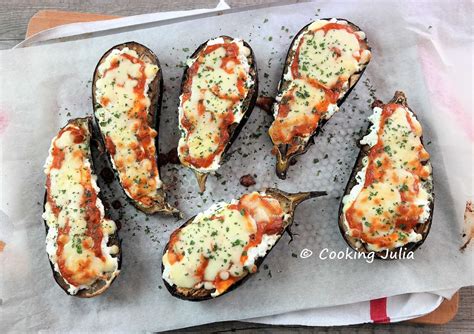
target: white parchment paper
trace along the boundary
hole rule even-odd
[[[434,79],[448,69],[453,50],[438,49],[429,43],[431,34],[456,33],[456,42],[471,42],[469,14],[445,15],[446,3],[433,8],[433,23],[427,26],[417,21],[418,7],[387,3],[318,2],[266,8],[208,17],[111,34],[103,33],[74,41],[0,52],[1,89],[0,94],[1,185],[0,239],[7,243],[0,257],[1,328],[39,330],[160,330],[191,326],[214,321],[244,319],[318,307],[339,305],[405,293],[455,288],[473,284],[473,253],[459,251],[463,206],[473,193],[472,112],[469,85],[433,86]],[[248,41],[256,52],[262,95],[274,95],[287,49],[294,35],[308,22],[321,17],[344,17],[359,25],[367,34],[373,50],[373,59],[361,81],[337,114],[328,123],[313,147],[290,169],[288,180],[280,181],[274,173],[274,157],[270,154],[271,144],[266,132],[272,119],[257,108],[231,150],[232,154],[217,176],[208,178],[208,191],[202,196],[198,195],[196,182],[191,172],[178,166],[168,165],[162,168],[163,179],[168,183],[170,196],[188,218],[217,200],[236,198],[247,190],[239,185],[238,177],[248,173],[256,174],[257,184],[252,190],[274,185],[287,191],[328,190],[328,198],[307,201],[298,208],[293,229],[294,241],[284,238],[274,249],[259,272],[239,289],[218,299],[199,303],[184,302],[171,297],[163,286],[160,269],[162,248],[172,230],[183,223],[158,216],[147,217],[128,205],[115,184],[100,183],[108,204],[122,203],[112,216],[122,224],[123,270],[118,279],[103,296],[88,300],[69,297],[54,283],[44,247],[44,229],[41,217],[44,186],[42,167],[51,139],[68,118],[91,114],[91,77],[96,63],[102,54],[113,45],[132,40],[145,44],[157,54],[163,67],[166,88],[160,133],[160,151],[165,152],[176,146],[178,138],[177,109],[182,62],[205,40],[220,34],[242,37]],[[426,242],[415,254],[415,259],[392,262],[355,260],[319,260],[318,255],[323,248],[338,251],[347,249],[337,227],[337,207],[357,154],[356,142],[366,130],[370,104],[375,96],[387,102],[396,90],[403,90],[424,126],[425,140],[434,165],[436,200],[432,230]],[[304,248],[312,250],[313,256],[303,259],[299,255]],[[444,94],[444,103],[433,103],[436,94]],[[470,3],[464,3],[458,13],[469,13]],[[439,58],[425,58],[433,46]],[[464,71],[459,77],[466,79]],[[470,62],[461,56],[460,61]]]

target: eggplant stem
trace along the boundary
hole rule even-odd
[[[393,98],[392,99],[391,103],[400,104],[404,106],[407,106],[407,99],[405,94],[401,91],[396,91]]]
[[[280,153],[280,155],[277,160],[276,169],[276,173],[279,178],[283,180],[286,179],[287,171],[290,165],[289,160],[290,159],[287,159],[283,160],[283,158]]]
[[[310,144],[314,143],[313,137],[311,137],[307,145],[299,144],[298,149],[288,154],[288,150],[291,149],[290,145],[288,144],[277,146],[277,155],[276,172],[277,176],[281,179],[286,179],[288,169],[296,157],[305,153],[307,150]]]
[[[274,146],[274,148],[276,148],[277,159],[276,166],[276,173],[279,178],[283,180],[286,179],[287,170],[289,169],[291,157],[286,156],[287,150],[287,146],[289,145],[280,145],[278,146]]]
[[[176,208],[167,203],[166,204],[166,209],[170,212],[172,216],[179,220],[180,219],[184,218],[183,217],[182,213]]]
[[[311,192],[306,192],[294,193],[286,194],[286,197],[291,201],[292,205],[294,208],[299,204],[304,201],[308,199],[317,197],[326,196],[328,192],[324,191],[309,191]]]
[[[199,187],[201,193],[203,193],[205,191],[206,187],[206,182],[208,175],[207,173],[203,173],[195,171],[194,173],[195,173]]]

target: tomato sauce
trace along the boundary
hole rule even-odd
[[[65,156],[65,153],[54,144],[53,145],[52,154],[53,158],[52,165],[51,163],[51,168],[58,169],[60,169],[64,160]]]
[[[219,118],[219,133],[217,138],[218,142],[218,147],[213,153],[206,156],[194,157],[189,154],[189,146],[185,145],[181,147],[181,153],[184,153],[184,160],[191,165],[200,168],[205,168],[210,166],[213,162],[215,157],[223,152],[228,141],[230,136],[228,131],[229,127],[234,121],[234,116],[232,111],[228,111],[228,112]],[[185,121],[184,124],[190,124]]]
[[[196,270],[195,275],[198,279],[201,282],[205,280],[205,271],[209,263],[209,258],[205,257],[201,254],[200,260],[200,264]]]
[[[106,106],[110,103],[110,99],[106,97],[102,97],[100,103],[102,106]]]
[[[290,111],[290,103],[294,100],[294,96],[292,95],[287,96],[289,97],[284,97],[278,109],[278,118],[283,118],[287,117]]]
[[[313,106],[319,117],[309,117],[300,123],[305,124],[293,124],[293,122],[288,122],[284,120],[288,115],[291,110],[291,104],[294,99],[295,89],[288,92],[283,98],[286,102],[279,105],[277,118],[270,128],[270,134],[274,143],[283,143],[293,145],[299,142],[294,137],[305,137],[311,135],[317,128],[322,115],[326,113],[330,104],[336,104],[339,98],[343,85],[346,80],[341,77],[332,87],[328,87],[322,83],[312,78],[307,77],[300,73],[299,66],[301,48],[306,38],[302,36],[299,41],[294,53],[292,61],[290,65],[290,69],[293,79],[303,79],[315,88],[320,89],[324,91],[325,98],[317,103]],[[360,38],[349,25],[345,25],[336,23],[329,23],[309,33],[313,34],[319,31],[323,31],[325,35],[329,30],[336,30],[343,29],[350,33],[355,35],[359,42],[362,42]],[[341,57],[341,50],[333,46],[332,51],[336,57]],[[360,57],[354,57],[358,62]],[[295,151],[290,148],[289,152]]]
[[[257,208],[264,208],[265,211],[270,218],[269,220],[260,221],[256,221],[257,225],[257,229],[256,233],[252,234],[248,243],[245,247],[243,255],[241,257],[241,263],[244,264],[248,257],[246,253],[251,248],[256,246],[261,243],[264,234],[271,235],[283,233],[283,211],[280,206],[281,205],[275,206],[269,199],[258,195],[253,194],[249,195],[244,195],[238,203],[238,209],[248,213],[252,217],[256,217],[256,208],[248,206],[245,196],[259,197],[247,199],[252,202]]]
[[[225,291],[236,282],[240,280],[243,277],[237,277],[229,275],[229,278],[225,280],[221,279],[220,275],[217,275],[216,279],[213,282],[214,285],[216,289],[219,293],[221,293]]]
[[[252,247],[254,247],[261,243],[264,234],[271,235],[279,234],[283,233],[284,228],[283,223],[283,211],[279,203],[276,205],[269,197],[253,194],[249,194],[241,197],[238,203],[228,205],[228,209],[237,211],[241,214],[249,218],[257,216],[257,210],[264,209],[269,219],[256,221],[256,232],[250,235],[250,239],[244,247],[240,260],[241,264],[244,264],[248,257],[246,252]],[[175,247],[180,237],[180,230],[178,229],[172,233],[167,249],[167,254],[168,260],[171,265],[182,260],[185,253],[177,253]],[[212,282],[218,292],[222,292],[228,289],[234,283],[243,277],[229,275],[228,279],[222,279],[218,273]],[[205,257],[201,254],[200,259],[200,263],[195,271],[195,275],[199,282],[206,282],[205,277],[205,272],[209,262],[209,258]],[[224,217],[215,215],[209,218],[214,221],[223,221]],[[232,263],[228,263],[228,268],[232,267]],[[253,225],[246,228],[254,228]],[[248,218],[246,222],[251,222]]]
[[[172,265],[177,262],[181,261],[184,256],[184,254],[183,253],[179,253],[175,251],[175,246],[176,244],[179,240],[180,235],[180,231],[179,229],[174,231],[170,237],[170,240],[167,249],[168,250],[167,255],[169,263]]]
[[[329,23],[315,30],[315,32],[320,30],[324,32],[324,34],[331,30],[345,30],[349,33],[354,33],[354,31],[350,26],[346,24],[333,23]],[[359,41],[360,39],[359,37],[356,33],[355,35]]]
[[[57,206],[51,194],[51,184],[50,175],[48,175],[46,180],[47,198],[48,203],[50,204],[51,210],[57,218],[61,210],[61,208]]]
[[[92,178],[90,169],[81,168],[81,179],[80,183],[84,189],[81,201],[81,206],[84,210],[84,218],[87,224],[84,235],[86,238],[80,242],[82,248],[91,250],[98,259],[105,261],[101,246],[103,235],[101,220],[101,213],[96,204],[97,198],[97,194],[92,185]],[[78,270],[71,270],[68,266],[67,259],[64,255],[64,247],[70,240],[71,236],[69,235],[71,228],[70,222],[67,221],[64,227],[58,229],[57,244],[57,248],[56,252],[59,271],[63,278],[70,284],[76,286],[88,284],[89,280],[97,275],[89,268],[92,262],[91,258],[79,260],[78,266]],[[64,134],[67,133],[73,138],[73,143],[78,144],[84,143],[86,136],[86,130],[82,127],[67,126],[61,130],[53,143],[53,148],[51,152],[53,159],[49,169],[60,169],[65,158],[65,152],[57,147],[56,141]],[[62,210],[55,202],[51,193],[51,178],[49,173],[46,180],[47,196],[47,200],[54,215],[58,217]],[[79,148],[71,153],[74,158],[83,160],[85,157]],[[80,252],[85,251],[80,248]]]
[[[403,189],[399,189],[401,202],[396,209],[397,214],[396,218],[391,218],[396,228],[408,233],[416,227],[419,223],[419,219],[423,212],[423,208],[415,204],[416,197],[419,192],[421,170],[428,174],[423,167],[419,160],[413,162],[416,166],[415,170],[408,169],[414,176],[414,180],[413,184],[400,183]],[[384,105],[382,111],[379,123],[378,140],[376,144],[370,148],[368,155],[368,163],[365,176],[364,189],[366,189],[376,182],[383,182],[386,177],[386,172],[394,168],[387,154],[384,149],[384,143],[382,138],[387,120],[401,105],[391,103]],[[397,233],[393,233],[387,236],[374,237],[364,232],[361,220],[365,213],[355,209],[355,200],[351,206],[347,209],[345,215],[353,237],[359,238],[368,243],[374,244],[380,247],[389,247],[400,238]],[[391,181],[395,184],[399,184],[400,180],[397,174],[391,176]],[[375,232],[379,226],[376,226],[375,222],[371,222],[370,233]],[[413,132],[416,129],[407,113],[407,119]],[[374,203],[380,203],[374,198]],[[421,145],[420,150],[425,150]],[[386,224],[383,227],[388,228]]]
[[[240,73],[238,77],[236,86],[238,91],[238,95],[231,95],[226,92],[221,92],[217,84],[209,89],[220,99],[231,101],[232,105],[228,108],[226,113],[214,116],[214,121],[218,123],[219,133],[216,134],[217,148],[205,156],[191,156],[188,145],[181,146],[180,151],[183,161],[197,168],[206,168],[212,165],[216,156],[220,155],[224,150],[230,137],[229,130],[235,119],[233,112],[233,106],[245,98],[247,91],[245,84],[247,77],[244,73]],[[197,75],[200,67],[202,65],[204,56],[209,54],[220,48],[224,48],[225,52],[225,56],[221,59],[220,67],[229,74],[233,74],[235,65],[240,64],[239,55],[239,46],[235,43],[226,43],[228,42],[205,46],[205,48],[188,70],[187,74],[187,78],[182,88],[182,97],[181,106],[191,98],[193,77]],[[184,115],[180,119],[181,126],[187,131],[187,141],[196,127],[196,123],[200,121],[199,119],[190,119]],[[198,102],[197,112],[200,117],[208,111],[207,110],[202,100]]]
[[[51,150],[52,161],[49,169],[60,169],[65,158],[65,152],[61,149],[57,147],[56,142],[64,133],[68,132],[73,139],[73,143],[79,144],[83,142],[85,138],[85,132],[83,128],[80,128],[71,126],[67,126],[59,131],[56,140],[52,144],[52,152]],[[53,214],[57,217],[61,209],[56,204],[51,194],[51,181],[49,173],[46,180],[47,200],[50,204]]]
[[[154,191],[155,187],[150,186],[152,183],[156,185],[154,178],[158,175],[158,170],[156,158],[156,149],[154,146],[154,139],[157,134],[155,130],[149,126],[148,118],[149,118],[147,107],[145,103],[146,98],[146,94],[145,90],[147,78],[145,73],[146,63],[142,60],[129,54],[123,53],[118,56],[127,59],[134,64],[139,64],[138,77],[131,77],[129,74],[129,79],[137,82],[133,90],[135,95],[133,107],[129,110],[128,114],[131,119],[138,122],[136,133],[137,142],[129,145],[135,154],[137,161],[148,160],[152,166],[150,172],[150,180],[144,180],[144,182],[135,183],[122,181],[123,186],[133,199],[141,203],[146,206],[151,206],[155,200],[147,194]],[[116,153],[116,148],[115,144],[110,137],[106,137],[106,147],[112,158]],[[111,62],[111,67],[104,72],[104,76],[111,70],[118,67],[119,62],[118,58]],[[116,167],[125,175],[125,165],[116,161]],[[106,106],[110,101],[101,101],[102,105]]]
[[[112,158],[116,153],[116,147],[112,140],[109,136],[106,136],[106,147],[107,151],[111,154]]]
[[[66,264],[67,258],[63,256],[64,250],[65,245],[69,242],[69,236],[70,228],[69,223],[66,223],[65,227],[58,230],[57,243],[57,252],[56,250],[58,268],[61,275],[69,284],[77,286],[81,285],[81,282],[76,281],[74,277],[78,274],[77,273],[69,269]]]
[[[85,235],[91,238],[93,242],[93,245],[91,249],[94,252],[95,256],[99,258],[103,261],[105,261],[105,258],[102,253],[101,244],[103,237],[103,233],[101,223],[101,214],[99,209],[96,204],[97,198],[97,194],[91,183],[91,176],[89,173],[87,183],[83,183],[84,191],[81,205],[85,210],[85,218],[87,222],[87,229]]]
[[[119,60],[116,58],[114,58],[111,62],[111,64],[109,68],[104,72],[103,76],[106,77],[104,76],[108,73],[107,72],[112,70],[116,68],[118,68],[119,64],[120,64]]]

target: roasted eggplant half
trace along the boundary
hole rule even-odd
[[[162,72],[158,59],[153,52],[144,46],[135,42],[129,42],[112,47],[102,56],[94,72],[92,86],[93,105],[95,121],[101,133],[100,137],[112,168],[126,195],[137,208],[146,213],[179,214],[178,210],[167,203],[162,181],[160,177],[158,161],[158,135],[163,85]]]
[[[278,87],[278,93],[273,106],[274,120],[269,129],[269,134],[274,146],[272,152],[276,157],[276,172],[279,178],[285,179],[289,167],[297,156],[305,153],[309,145],[314,143],[314,137],[339,107],[359,80],[371,58],[371,54],[365,34],[355,25],[345,20],[337,19],[320,19],[305,26],[295,37],[288,51],[282,77]]]
[[[365,253],[374,252],[377,258],[394,259],[417,249],[427,237],[432,221],[434,202],[433,179],[429,153],[425,149],[423,143],[422,128],[414,113],[408,106],[406,97],[403,92],[397,91],[390,103],[384,104],[380,101],[375,101],[373,105],[373,114],[369,118],[372,124],[367,135],[359,142],[362,146],[345,191],[339,210],[339,226],[342,234],[350,247],[359,252]]]
[[[46,249],[54,275],[55,280],[67,294],[79,297],[92,297],[103,293],[110,285],[120,272],[121,259],[120,242],[117,235],[117,227],[114,221],[107,218],[96,181],[90,146],[92,118],[88,117],[71,120],[53,139],[44,168],[46,176],[46,189],[43,218],[46,230]]]
[[[326,192],[307,192],[291,194],[272,188],[259,192],[254,192],[244,195],[238,200],[234,200],[229,203],[222,202],[215,204],[205,211],[190,219],[178,229],[173,232],[164,250],[162,261],[162,269],[165,286],[173,296],[190,301],[200,301],[214,298],[230,291],[242,284],[251,274],[256,272],[261,263],[293,221],[294,211],[298,204],[307,199],[326,195]]]
[[[219,168],[225,154],[238,135],[251,113],[255,104],[258,93],[258,81],[256,61],[252,49],[245,41],[225,36],[221,36],[204,42],[193,54],[187,62],[182,80],[179,107],[179,127],[181,134],[178,147],[178,156],[183,165],[192,169],[197,177],[199,188],[202,193],[205,189],[205,185],[208,174],[213,173]]]

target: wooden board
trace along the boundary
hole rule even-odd
[[[410,320],[409,322],[423,324],[439,324],[439,325],[447,323],[453,319],[456,315],[458,311],[459,305],[459,291],[457,291],[450,300],[445,299],[438,308],[430,313],[418,318]]]
[[[30,20],[27,28],[26,37],[29,37],[41,31],[58,26],[67,24],[71,23],[84,22],[88,22],[102,20],[106,20],[111,19],[118,18],[118,16],[107,15],[87,13],[71,12],[66,11],[50,10],[41,10],[36,13]]]
[[[117,16],[85,13],[51,10],[40,10],[30,19],[27,30],[26,37],[30,37],[34,34],[43,30],[70,23],[87,22],[117,18]],[[459,292],[456,293],[451,300],[444,300],[438,308],[432,312],[422,317],[407,321],[411,323],[438,325],[444,324],[452,320],[458,312],[459,302]]]

